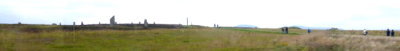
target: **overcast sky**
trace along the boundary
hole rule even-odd
[[[104,23],[108,23],[111,16],[115,15],[117,23],[130,23],[132,22],[137,23],[146,19],[150,22],[176,24],[186,24],[186,18],[188,17],[192,23],[196,25],[213,26],[213,24],[218,24],[222,26],[235,26],[241,24],[255,25],[262,28],[276,28],[284,26],[289,26],[296,25],[316,27],[335,27],[345,29],[385,29],[389,28],[396,29],[400,29],[400,0],[0,0],[0,23],[15,23],[19,22],[31,24],[49,24],[53,23],[72,24],[72,21],[96,24],[99,22]]]

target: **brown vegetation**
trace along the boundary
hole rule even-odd
[[[400,50],[400,43],[397,42],[400,42],[400,37],[395,37],[377,36],[371,36],[355,35],[337,34],[329,34],[329,32],[317,32],[319,33],[307,34],[296,37],[293,37],[284,41],[289,42],[291,42],[291,44],[301,46],[305,46],[309,47],[309,50],[314,51],[395,51]]]

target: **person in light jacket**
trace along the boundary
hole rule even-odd
[[[365,28],[363,31],[363,35],[368,35],[368,32]]]

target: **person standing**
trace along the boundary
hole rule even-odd
[[[389,36],[391,36],[391,32],[390,29],[387,29],[386,31],[386,35]]]
[[[309,35],[311,33],[311,29],[308,29],[307,33],[308,32]]]
[[[391,33],[390,33],[392,37],[394,37],[395,33],[396,32],[392,29]]]
[[[363,35],[365,35],[365,37],[368,33],[368,32],[365,28],[363,31]]]
[[[281,29],[282,33],[285,33],[285,27],[282,27]]]

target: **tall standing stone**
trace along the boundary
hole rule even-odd
[[[84,24],[82,20],[81,24],[83,27]]]
[[[76,22],[73,22],[72,30],[76,30],[75,29]]]
[[[77,25],[76,24],[76,22],[73,22],[73,26]]]
[[[215,23],[213,27],[216,28],[217,27]]]
[[[219,25],[217,23],[216,27],[219,28]]]
[[[61,26],[62,25],[60,21],[59,25]]]
[[[111,16],[113,17],[110,19],[110,25],[114,25],[118,23],[115,21],[115,16]]]
[[[148,27],[148,23],[146,18],[144,21],[144,28],[147,29]]]
[[[186,23],[188,27],[189,25],[189,19],[187,17],[187,22]]]

